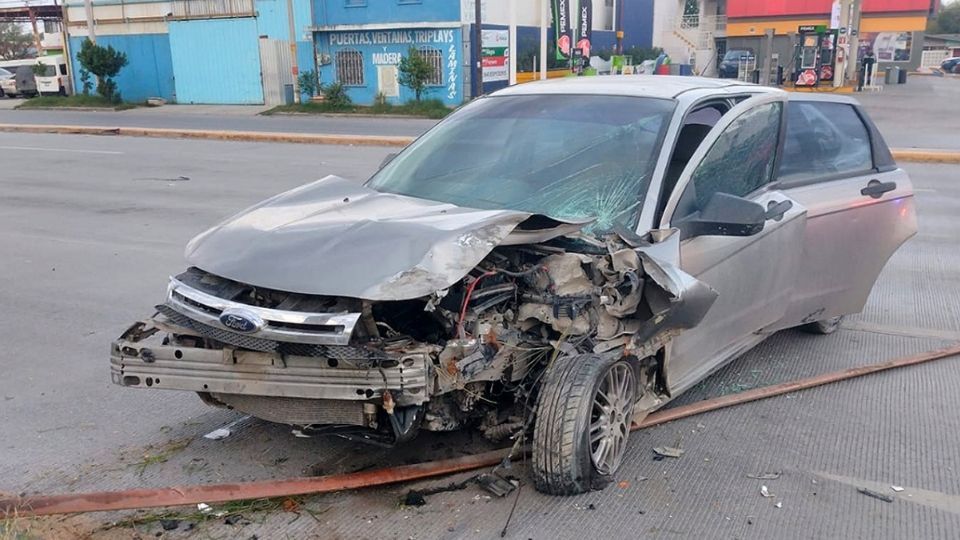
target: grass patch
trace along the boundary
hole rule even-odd
[[[167,511],[144,513],[104,525],[98,530],[105,531],[120,529],[141,532],[141,528],[150,528],[168,520],[178,521],[178,529],[186,531],[212,521],[225,521],[231,525],[234,520],[227,520],[231,516],[236,516],[237,522],[246,521],[262,525],[271,514],[281,512],[296,514],[305,514],[320,523],[319,515],[327,511],[330,507],[320,510],[311,509],[307,505],[307,498],[303,496],[294,496],[225,502],[221,504],[213,504],[206,510]]]
[[[190,438],[169,442],[156,448],[148,447],[148,451],[144,453],[142,459],[138,462],[131,465],[137,472],[139,476],[143,475],[147,468],[153,465],[157,465],[167,462],[173,455],[187,447],[191,442]]]
[[[97,95],[74,95],[72,96],[39,96],[26,100],[15,108],[19,109],[42,108],[75,107],[80,108],[110,108],[118,111],[136,108],[137,104],[125,102],[117,104]]]
[[[310,102],[298,104],[277,106],[260,114],[269,115],[287,113],[326,114],[330,113],[351,114],[398,115],[424,117],[436,119],[442,118],[453,111],[441,102],[435,99],[418,102],[412,101],[402,105],[395,105],[387,103],[378,104],[371,106],[347,105],[336,105],[325,102]]]

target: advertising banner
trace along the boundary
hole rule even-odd
[[[859,41],[858,59],[862,59],[867,50],[872,50],[876,56],[876,60],[880,62],[908,62],[911,58],[913,36],[912,32],[882,32],[878,33],[866,32],[860,34]]]
[[[553,0],[552,5],[556,47],[556,56],[557,60],[563,60],[569,58],[571,54],[572,36],[573,25],[570,16],[571,12],[570,7],[570,3],[576,0]]]
[[[589,60],[591,53],[592,35],[593,13],[592,8],[593,4],[592,0],[580,0],[579,13],[579,18],[577,24],[578,29],[576,47],[582,50],[583,57]]]
[[[483,82],[507,81],[509,77],[509,66],[508,62],[509,52],[509,30],[482,30],[481,35],[481,61]]]

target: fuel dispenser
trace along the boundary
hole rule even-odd
[[[822,81],[830,81],[834,79],[838,53],[842,53],[842,49],[837,48],[839,30],[828,30],[825,25],[803,25],[798,28],[799,39],[797,45],[794,82],[796,86],[805,86],[812,87],[816,86]]]

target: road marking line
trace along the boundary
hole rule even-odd
[[[0,150],[16,150],[39,151],[66,152],[71,153],[81,153],[100,154],[119,155],[124,154],[124,152],[118,151],[87,150],[73,149],[46,148],[42,147],[15,146],[0,146]]]

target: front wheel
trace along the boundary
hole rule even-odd
[[[636,376],[630,364],[623,360],[602,358],[594,355],[561,356],[548,368],[540,394],[534,431],[533,454],[533,471],[537,490],[554,495],[573,495],[604,487],[611,482],[625,454],[637,392]]]

